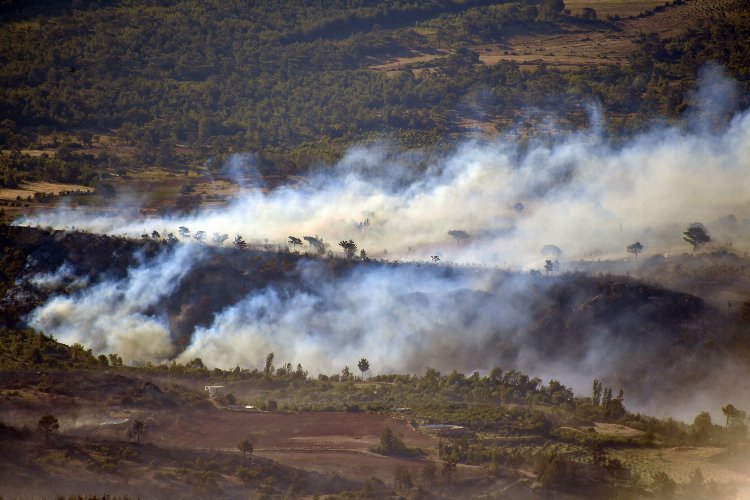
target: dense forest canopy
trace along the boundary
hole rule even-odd
[[[689,92],[705,62],[718,61],[747,90],[750,20],[746,0],[672,40],[644,36],[627,64],[556,68],[541,64],[530,70],[512,61],[483,65],[470,44],[500,42],[519,30],[540,31],[561,29],[557,22],[593,22],[560,12],[561,2],[550,11],[546,1],[519,0],[503,2],[443,0],[416,2],[374,0],[355,2],[286,2],[135,2],[76,1],[47,4],[5,1],[0,18],[0,145],[5,149],[39,146],[39,134],[54,132],[66,134],[115,134],[135,147],[131,165],[179,166],[190,160],[175,154],[175,144],[201,148],[193,160],[234,151],[257,151],[266,168],[291,173],[305,168],[320,159],[335,160],[350,143],[386,137],[409,148],[435,144],[439,138],[460,133],[460,119],[477,115],[498,117],[514,124],[532,109],[563,114],[579,126],[586,125],[586,104],[601,103],[614,133],[649,119],[677,116],[689,106]],[[7,186],[24,177],[94,183],[97,168],[112,166],[113,159],[75,156],[14,162],[5,155],[0,180]],[[401,56],[445,49],[427,68],[388,72],[372,71],[368,65]],[[615,20],[599,21],[601,29],[618,30]]]

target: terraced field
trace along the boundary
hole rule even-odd
[[[620,16],[622,20],[605,23],[561,23],[561,31],[550,33],[534,33],[524,32],[510,36],[504,43],[474,45],[468,48],[478,53],[481,62],[487,65],[493,65],[503,61],[512,61],[525,66],[534,67],[541,64],[562,68],[573,68],[589,65],[619,65],[627,62],[627,57],[635,48],[636,39],[644,35],[655,34],[661,37],[674,36],[684,31],[696,22],[719,15],[737,0],[687,0],[681,5],[662,7],[664,2],[614,0],[602,2],[587,0],[565,2],[574,14],[585,7],[594,7],[603,21],[607,15]],[[451,53],[447,48],[428,53],[416,53],[412,56],[379,62],[368,67],[373,70],[395,73],[416,64],[419,68],[414,71],[424,71],[426,63]],[[652,11],[648,16],[641,13]]]

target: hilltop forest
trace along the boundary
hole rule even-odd
[[[597,16],[593,9],[572,13],[561,0],[431,0],[427,2],[380,0],[301,2],[208,1],[117,1],[81,0],[53,3],[6,0],[0,9],[0,147],[6,151],[0,159],[0,185],[13,186],[22,180],[50,180],[95,185],[102,170],[150,166],[187,170],[236,151],[257,153],[262,173],[303,173],[311,164],[337,159],[349,144],[386,139],[403,147],[430,147],[446,137],[461,137],[463,119],[487,120],[498,133],[541,115],[565,116],[573,127],[587,126],[587,105],[600,104],[614,137],[650,120],[678,118],[691,104],[691,92],[705,62],[719,63],[741,84],[740,103],[745,107],[750,83],[750,13],[747,0],[739,0],[689,25],[687,31],[663,38],[653,34],[640,36],[633,52],[625,59],[606,64],[556,66],[552,64],[521,65],[509,59],[491,65],[480,62],[476,44],[502,44],[517,33],[559,33],[584,29],[616,34],[623,29],[619,16]],[[132,153],[125,155],[105,146],[95,154],[81,152],[99,135],[114,137]],[[374,71],[378,63],[427,54],[429,61],[412,63],[397,71]],[[20,152],[27,149],[53,149],[53,155],[31,157]],[[658,6],[660,12],[683,4],[679,0]]]

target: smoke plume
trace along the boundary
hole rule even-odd
[[[669,339],[655,335],[651,346],[617,333],[630,319],[642,317],[628,310],[611,319],[613,327],[599,321],[584,338],[559,340],[560,351],[529,335],[541,319],[532,309],[555,282],[526,272],[542,269],[549,254],[541,249],[556,248],[562,265],[554,273],[574,268],[573,260],[597,258],[627,259],[626,246],[640,240],[648,255],[691,251],[681,237],[687,223],[706,222],[715,246],[744,251],[748,246],[747,218],[750,211],[750,111],[738,112],[721,126],[715,115],[730,113],[732,105],[718,98],[736,87],[715,68],[704,71],[704,85],[693,94],[697,107],[685,124],[656,125],[620,144],[611,143],[599,127],[521,144],[505,139],[466,142],[442,159],[393,151],[386,146],[353,147],[337,165],[322,167],[301,184],[268,190],[243,182],[240,194],[223,209],[205,209],[191,214],[149,217],[64,210],[22,219],[18,223],[140,237],[141,232],[177,233],[179,225],[208,232],[243,236],[249,243],[267,241],[283,246],[289,236],[315,236],[330,244],[330,251],[341,254],[337,241],[351,239],[371,257],[425,262],[420,266],[362,265],[342,275],[329,273],[323,261],[301,260],[296,266],[298,286],[270,284],[222,307],[208,324],[197,324],[187,341],[178,342],[161,305],[196,264],[214,253],[192,239],[132,268],[125,278],[102,281],[55,295],[31,314],[27,322],[67,342],[81,342],[99,352],[119,352],[128,361],[188,360],[199,356],[207,365],[259,367],[266,353],[275,351],[277,360],[302,363],[310,372],[332,372],[367,356],[376,372],[424,370],[428,366],[444,370],[488,370],[498,365],[559,379],[585,392],[594,376],[627,382],[624,373],[637,371],[656,361],[653,354],[670,349]],[[446,272],[452,263],[472,263],[518,271],[500,278],[488,271]],[[58,288],[72,280],[68,266],[56,276],[35,276],[38,283]],[[646,390],[633,397],[638,406],[652,409],[665,402]],[[727,382],[747,373],[721,364],[711,373]],[[689,353],[666,369],[671,373],[692,369],[694,360]],[[593,297],[584,293],[569,305],[579,311]],[[236,158],[232,166],[241,178],[242,165],[253,157]],[[466,231],[468,238],[451,239],[450,230]],[[710,224],[731,215],[735,224]],[[708,391],[709,375],[696,382]],[[427,264],[432,256],[439,256],[441,265]]]

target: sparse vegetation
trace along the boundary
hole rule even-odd
[[[208,7],[186,0],[171,7],[130,4],[100,10],[87,1],[77,7],[25,8],[12,1],[4,11],[0,54],[9,61],[0,72],[1,143],[6,151],[0,158],[0,183],[8,187],[33,178],[109,186],[109,175],[154,166],[176,172],[200,169],[208,156],[224,155],[228,150],[255,151],[262,175],[299,172],[319,160],[331,161],[339,157],[349,144],[378,137],[383,131],[407,148],[434,145],[441,136],[460,132],[465,114],[458,105],[476,87],[486,87],[495,98],[484,107],[488,115],[513,127],[529,107],[549,107],[549,96],[559,96],[552,107],[561,110],[577,127],[587,123],[580,101],[590,97],[600,101],[611,120],[613,132],[630,130],[635,124],[658,115],[672,118],[686,109],[685,92],[696,80],[696,68],[709,59],[723,64],[747,88],[746,47],[748,17],[745,2],[722,4],[723,9],[695,8],[696,23],[681,23],[685,32],[667,40],[648,35],[637,42],[623,65],[566,66],[504,58],[484,66],[479,53],[469,48],[477,44],[504,44],[518,28],[543,32],[557,25],[614,33],[623,28],[619,18],[602,19],[613,7],[582,8],[579,17],[567,15],[561,1],[488,3],[481,1],[433,1],[423,5],[381,1],[369,2],[344,13],[341,6],[327,1],[298,11],[295,2],[274,2],[273,7],[244,4],[235,8],[216,1]],[[365,69],[362,61],[388,61],[416,53],[439,53],[425,63],[427,71],[415,63],[390,73]],[[639,6],[643,18],[680,6],[683,2],[652,3]],[[216,35],[206,41],[196,34],[210,31]],[[98,133],[114,129],[114,136]],[[284,109],[275,104],[283,97]],[[189,109],[179,103],[191,102]]]
[[[379,445],[374,451],[384,455],[409,456],[417,455],[424,453],[420,450],[416,449],[412,449],[406,446],[402,439],[394,434],[390,427],[386,426],[381,433]]]
[[[711,239],[705,226],[699,222],[695,222],[690,224],[684,233],[683,240],[684,240],[693,246],[693,253],[699,248],[711,241]]]

